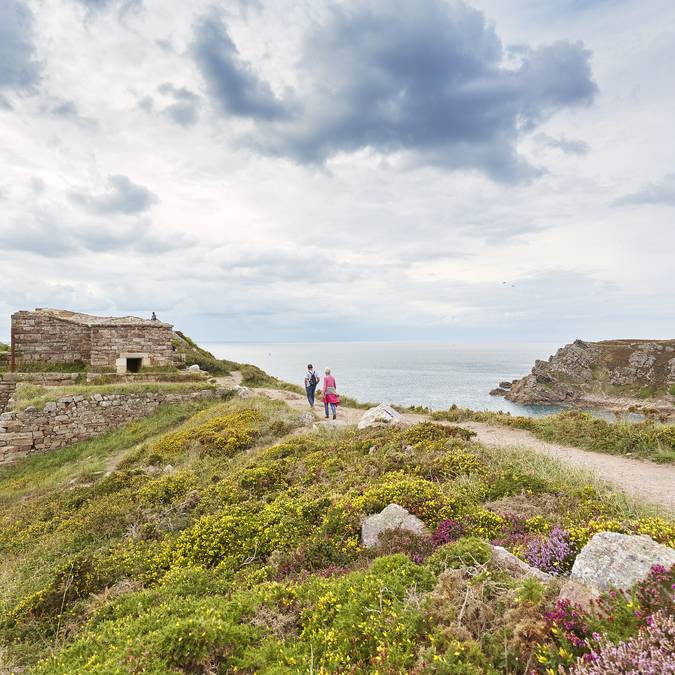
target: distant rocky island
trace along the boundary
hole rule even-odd
[[[511,382],[503,382],[489,393],[503,396],[510,401],[522,404],[570,404],[615,409],[626,409],[632,405],[642,406],[647,405],[663,412],[675,412],[675,340],[634,340],[627,339],[592,342],[577,340],[561,348],[546,361],[537,360],[529,375]]]

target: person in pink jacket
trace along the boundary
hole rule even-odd
[[[329,405],[332,412],[332,416],[334,420],[336,419],[337,407],[340,403],[336,388],[336,380],[331,374],[330,368],[326,368],[323,383],[323,397],[326,419],[329,419]]]

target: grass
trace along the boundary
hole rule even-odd
[[[527,417],[513,416],[507,413],[478,412],[454,406],[446,411],[437,411],[431,414],[433,419],[455,422],[472,421],[496,424],[526,430],[542,440],[578,447],[597,452],[620,455],[629,455],[662,463],[675,463],[675,425],[668,425],[649,420],[636,423],[621,421],[610,422],[596,418],[588,413],[576,411],[566,411],[553,415],[538,417]]]
[[[199,365],[200,369],[204,370],[215,376],[225,376],[230,375],[233,370],[239,370],[239,364],[228,360],[218,359],[210,352],[202,348],[189,337],[180,331],[175,331],[178,338],[173,340],[173,345],[177,352],[185,355],[185,362],[187,366],[194,365]]]
[[[675,396],[675,384],[673,384],[669,386],[669,393],[671,396]]]
[[[508,513],[527,508],[536,516],[527,519],[530,536],[542,536],[558,523],[582,543],[598,529],[647,532],[658,539],[675,542],[675,525],[577,470],[532,453],[481,447],[463,430],[426,423],[407,429],[344,429],[298,434],[297,414],[284,403],[256,397],[212,405],[200,403],[160,408],[155,414],[99,438],[0,469],[0,637],[4,645],[2,665],[9,672],[63,673],[90,672],[360,672],[522,672],[537,640],[547,644],[553,637],[523,629],[527,616],[539,627],[557,593],[524,586],[491,563],[484,539],[507,537]],[[432,531],[446,519],[454,519],[471,536],[434,552],[430,537],[391,537],[377,549],[363,550],[358,537],[361,515],[377,512],[393,501],[419,516]],[[464,625],[444,624],[464,603],[467,608]],[[500,600],[492,607],[473,606],[473,596]],[[448,565],[466,580],[451,592],[460,577],[446,575]],[[516,539],[504,543],[518,551]],[[523,593],[534,599],[523,605]]]
[[[0,342],[0,352],[6,352],[10,351],[10,345],[6,344],[7,343]]]
[[[58,387],[47,387],[24,383],[17,386],[14,396],[14,409],[22,410],[29,406],[34,406],[39,409],[43,408],[46,403],[68,396],[82,396],[89,397],[96,394],[107,395],[124,395],[148,393],[182,394],[201,390],[215,388],[201,380],[199,383],[143,383],[92,385],[73,385]]]
[[[20,362],[20,354],[18,360],[17,371],[29,373],[37,372],[54,373],[83,373],[91,372],[112,373],[116,370],[111,367],[93,367],[89,364],[79,361],[60,363],[54,363],[46,361]]]
[[[81,483],[93,478],[101,478],[112,457],[122,454],[153,437],[165,432],[188,419],[213,403],[198,400],[184,403],[162,406],[150,415],[119,428],[102,436],[78,443],[49,453],[32,455],[16,465],[0,467],[0,508],[10,508],[26,495],[30,495],[32,501],[70,483]]]

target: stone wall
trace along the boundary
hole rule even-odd
[[[3,412],[0,416],[0,464],[6,464],[35,453],[52,451],[105,433],[136,419],[152,414],[160,405],[210,398],[226,398],[231,392],[225,389],[208,389],[184,394],[144,393],[125,395],[114,395],[68,396],[46,404],[42,410],[30,407],[23,411]]]
[[[0,375],[0,414],[4,413],[7,408],[9,400],[11,399],[14,393],[16,386],[15,382],[8,381],[4,381]]]
[[[0,380],[7,382],[12,382],[18,384],[23,383],[27,383],[45,386],[69,386],[77,384],[80,381],[81,373],[43,372],[30,372],[26,373],[16,372],[13,373],[7,372],[0,374]]]
[[[12,315],[12,334],[14,338],[17,357],[17,363],[47,362],[52,363],[70,363],[79,361],[89,363],[91,355],[91,335],[89,327],[48,315],[35,312],[21,311]]]
[[[144,355],[143,366],[165,366],[173,363],[173,351],[171,342],[173,333],[169,325],[158,322],[156,326],[147,323],[109,326],[91,326],[91,365],[95,367],[106,367],[115,366],[118,358],[140,354]]]

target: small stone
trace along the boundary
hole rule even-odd
[[[187,367],[187,371],[192,372],[201,372],[201,370],[198,364],[194,364]]]
[[[380,534],[386,530],[397,529],[405,530],[421,534],[427,531],[423,522],[418,518],[399,505],[391,503],[382,512],[367,517],[362,524],[361,533],[362,542],[365,547],[371,548],[377,545]]]
[[[358,429],[363,429],[371,427],[391,426],[402,427],[408,426],[408,424],[400,413],[391,406],[387,404],[381,404],[372,408],[365,412],[358,424]]]

